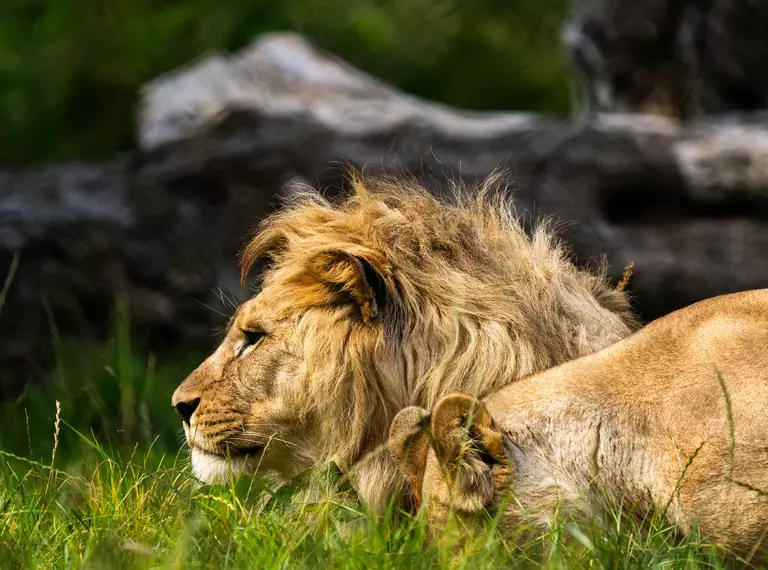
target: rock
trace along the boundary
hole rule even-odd
[[[303,117],[304,121],[336,132],[353,140],[356,136],[369,137],[375,132],[385,134],[398,131],[406,125],[416,130],[422,124],[428,129],[438,127],[448,136],[481,137],[527,128],[542,121],[534,115],[519,113],[492,113],[464,112],[421,100],[398,91],[319,49],[299,35],[283,34],[264,34],[240,53],[229,57],[216,54],[175,73],[154,80],[143,90],[138,133],[140,147],[148,152],[170,142],[188,139],[227,119],[234,113],[277,120]]]
[[[584,103],[587,109],[594,111],[649,113],[685,118],[726,112],[762,110],[768,107],[768,43],[763,38],[768,25],[768,3],[750,0],[574,0],[573,15],[564,32],[564,39],[583,81]]]
[[[616,280],[629,260],[636,264],[630,286],[642,316],[649,319],[711,295],[768,286],[768,167],[768,116],[759,113],[710,119],[687,125],[659,117],[599,114],[587,121],[559,122],[547,118],[511,113],[470,113],[432,104],[401,93],[317,50],[296,35],[268,35],[232,59],[221,56],[159,79],[145,90],[140,123],[141,149],[107,164],[63,164],[38,171],[0,173],[0,276],[4,275],[13,253],[20,250],[21,262],[2,315],[0,390],[14,390],[26,380],[25,363],[38,362],[52,342],[44,299],[62,333],[86,330],[79,322],[103,326],[116,298],[127,300],[134,328],[162,345],[179,339],[208,349],[215,341],[212,331],[245,295],[238,285],[237,252],[258,221],[274,209],[297,183],[309,183],[332,194],[344,184],[344,162],[372,173],[412,173],[440,192],[455,178],[472,183],[504,167],[521,212],[528,218],[554,215],[579,264],[594,264],[605,252]],[[188,93],[178,114],[171,103],[176,92]],[[205,88],[212,72],[223,88]]]

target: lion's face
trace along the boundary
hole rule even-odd
[[[176,389],[171,402],[182,417],[195,475],[205,482],[221,483],[240,473],[273,472],[286,479],[322,461],[334,458],[341,465],[354,461],[362,447],[383,434],[397,406],[376,388],[375,383],[384,383],[380,373],[389,369],[382,339],[384,333],[382,293],[377,296],[368,281],[385,270],[373,266],[374,261],[343,252],[324,250],[311,252],[299,263],[286,265],[269,273],[259,294],[239,307],[219,348]]]
[[[290,320],[275,318],[268,290],[241,306],[229,327],[225,338],[217,350],[180,385],[173,396],[173,403],[184,419],[184,428],[191,455],[194,475],[207,483],[220,483],[229,479],[230,475],[264,469],[290,474],[304,466],[306,457],[294,452],[302,438],[312,427],[311,415],[303,415],[296,404],[301,398],[300,370],[302,359],[296,340],[296,327]]]

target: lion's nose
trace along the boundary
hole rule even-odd
[[[175,403],[174,407],[176,411],[187,424],[190,424],[191,417],[199,405],[200,403],[200,398],[198,397],[193,399],[192,399]]]

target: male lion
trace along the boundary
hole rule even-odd
[[[333,459],[351,478],[364,502],[375,508],[394,496],[397,471],[385,449],[389,423],[400,409],[413,404],[429,406],[450,392],[465,391],[483,395],[534,371],[598,350],[628,335],[636,325],[625,296],[608,285],[606,278],[575,267],[544,226],[528,237],[499,191],[489,181],[472,197],[459,194],[451,203],[441,202],[420,187],[384,180],[366,180],[353,175],[351,196],[336,205],[311,192],[265,221],[241,257],[244,277],[257,259],[267,255],[273,263],[264,273],[261,291],[239,308],[220,347],[178,387],[171,401],[183,419],[194,475],[206,482],[222,482],[233,472],[271,471],[285,479],[310,466]]]
[[[389,452],[412,486],[416,502],[425,505],[431,530],[443,525],[452,511],[466,523],[480,523],[487,508],[499,505],[506,497],[499,527],[510,536],[523,521],[544,531],[556,512],[591,518],[606,504],[630,506],[641,518],[655,509],[685,534],[697,523],[702,532],[741,554],[761,544],[768,532],[768,496],[761,489],[768,491],[768,289],[716,297],[670,314],[606,349],[519,380],[481,401],[459,393],[442,398],[431,413],[414,406],[400,411],[390,427]]]

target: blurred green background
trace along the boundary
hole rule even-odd
[[[564,114],[569,110],[569,77],[567,61],[560,43],[561,23],[568,11],[568,0],[149,0],[1,0],[0,15],[0,165],[18,165],[68,159],[103,160],[134,146],[134,110],[140,86],[158,75],[190,61],[211,50],[237,50],[250,42],[257,33],[279,30],[299,31],[358,67],[410,93],[465,108],[524,110]]]
[[[265,31],[299,31],[354,65],[410,93],[464,108],[523,110],[561,114],[569,112],[570,93],[568,63],[560,41],[561,24],[568,11],[568,0],[473,0],[115,0],[0,0],[0,168],[72,159],[101,160],[134,148],[134,109],[143,83],[214,50],[237,51]],[[134,332],[118,303],[110,330],[104,336],[60,338],[53,320],[50,337],[55,366],[41,368],[18,396],[0,403],[0,447],[39,458],[50,453],[56,400],[61,401],[63,418],[81,433],[104,435],[117,446],[147,448],[155,442],[158,450],[179,450],[179,424],[169,404],[169,396],[178,383],[206,356],[193,347],[151,355],[144,340]],[[78,463],[89,444],[74,432],[64,430],[59,452]],[[18,429],[23,417],[26,429]]]

